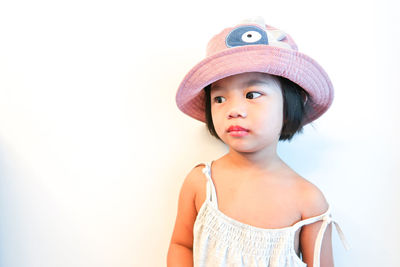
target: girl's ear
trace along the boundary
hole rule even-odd
[[[308,98],[306,94],[303,94],[303,103],[305,106],[308,100]]]
[[[306,104],[308,100],[308,97],[306,92],[302,90],[300,92],[303,102],[303,105],[307,105]]]

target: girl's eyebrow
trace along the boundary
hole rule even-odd
[[[248,87],[256,85],[262,85],[269,84],[270,82],[270,81],[259,79],[253,79],[243,84],[247,87]]]
[[[270,82],[265,80],[257,79],[253,79],[243,83],[242,86],[248,87],[256,85],[262,85],[269,84]],[[212,86],[212,89],[215,90],[225,90],[226,88],[222,86],[218,85]]]

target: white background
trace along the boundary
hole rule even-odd
[[[43,1],[0,1],[0,267],[129,266],[165,266],[167,251],[175,220],[179,190],[187,173],[197,164],[220,157],[227,149],[208,134],[204,125],[180,112],[175,103],[176,89],[188,70],[204,57],[206,44],[211,37],[223,29],[251,16],[264,16],[266,23],[288,32],[297,43],[300,50],[318,61],[328,73],[335,87],[335,98],[330,110],[289,143],[281,143],[278,148],[279,155],[296,171],[318,186],[324,193],[351,246],[350,252],[344,249],[334,229],[333,237],[336,266],[400,266],[398,241],[400,236],[399,195],[399,119],[399,62],[400,32],[395,1],[188,1]]]

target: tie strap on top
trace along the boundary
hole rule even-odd
[[[315,267],[319,267],[320,265],[320,256],[322,241],[325,231],[327,228],[329,224],[333,222],[335,226],[340,238],[342,243],[346,250],[347,250],[351,249],[339,225],[336,221],[332,219],[331,214],[328,214],[322,217],[323,222],[317,236],[314,251],[314,255],[313,266]]]

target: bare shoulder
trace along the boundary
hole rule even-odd
[[[306,179],[302,177],[298,177],[297,181],[298,189],[298,196],[302,217],[302,219],[306,219],[312,217],[322,214],[328,210],[329,205],[322,191],[315,185]]]
[[[204,168],[205,164],[198,164],[190,170],[185,179],[182,186],[182,190],[184,190],[188,192],[192,201],[195,201],[197,195],[199,190],[202,186],[204,182],[204,175],[202,171],[203,167]]]
[[[203,187],[203,186],[206,181],[205,176],[203,172],[205,165],[204,163],[201,163],[192,168],[192,169],[188,175],[188,179],[190,179],[192,184],[196,191],[196,192]]]
[[[206,184],[207,180],[205,175],[202,170],[205,166],[205,164],[199,164],[193,168],[192,171],[192,176],[194,186],[196,191],[195,196],[195,204],[196,210],[198,213],[202,205],[206,199]]]
[[[197,190],[199,186],[199,172],[201,172],[201,168],[198,164],[188,173],[183,182],[180,191],[179,196],[177,214],[173,234],[171,239],[171,243],[179,244],[184,246],[188,248],[192,248],[193,240],[193,228],[195,220],[197,216],[197,211],[195,202],[196,198]]]
[[[201,179],[204,175],[202,171],[202,170],[205,166],[204,162],[199,164],[193,167],[187,175],[185,179],[186,183],[190,184],[192,188],[192,189],[196,190],[199,185],[202,181],[204,179]]]

